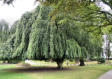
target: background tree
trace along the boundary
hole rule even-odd
[[[4,20],[1,20],[0,23],[0,43],[4,43],[6,40],[7,42],[7,40],[9,36],[9,27],[8,23]]]
[[[12,56],[13,59],[20,59],[18,60],[29,58],[27,59],[44,60],[52,60],[58,63],[58,68],[61,68],[62,66],[63,61],[67,59],[70,60],[74,59],[77,57],[81,58],[84,57],[86,58],[88,53],[87,54],[88,49],[88,45],[86,44],[89,44],[88,39],[89,41],[89,36],[86,31],[85,31],[78,26],[76,26],[75,22],[73,22],[69,20],[63,20],[64,16],[60,15],[62,14],[57,15],[57,17],[54,22],[49,19],[51,19],[50,16],[48,16],[51,10],[52,10],[50,7],[38,6],[36,10],[34,12],[30,13],[28,13],[24,14],[22,18],[18,21],[17,26],[16,32],[15,35],[15,39],[13,45],[14,45],[13,52],[14,52]]]
[[[11,25],[9,32],[10,30],[10,35],[11,35],[15,34],[17,26],[18,26],[18,21],[15,21],[12,26]]]
[[[15,35],[16,28],[14,24],[13,27],[12,26],[10,30],[8,23],[6,21],[2,20],[0,22],[0,60],[3,60],[3,62],[8,61],[8,64],[11,60],[12,56],[12,50],[14,47],[13,43],[14,45]]]
[[[5,63],[6,60],[8,62],[6,63],[11,63],[12,59],[13,51],[14,46],[13,43],[14,45],[15,35],[12,35],[6,42],[0,45],[0,60],[1,60]]]
[[[52,60],[56,62],[57,62],[58,68],[61,68],[64,60],[72,60],[76,58],[79,58],[81,63],[80,64],[81,66],[84,65],[84,58],[91,56],[92,45],[93,46],[97,48],[98,47],[99,49],[99,47],[96,43],[91,41],[93,37],[90,34],[86,28],[84,31],[84,24],[87,22],[83,21],[85,22],[80,21],[80,19],[79,17],[77,21],[70,20],[64,16],[62,12],[62,14],[57,14],[55,20],[53,21],[51,21],[51,17],[49,15],[52,9],[51,7],[42,6],[38,6],[35,11],[34,11],[31,13],[28,12],[24,14],[22,18],[17,22],[17,26],[15,34],[15,39],[12,45],[13,45],[13,53],[12,58],[14,59],[23,60],[21,59],[25,60],[26,58],[36,60]],[[95,50],[98,52],[99,52],[98,50],[94,49]],[[95,56],[97,54],[92,54],[93,55]],[[95,53],[97,52],[92,52]],[[91,50],[89,49],[91,48]]]

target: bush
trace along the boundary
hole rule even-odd
[[[98,64],[102,64],[105,63],[105,58],[99,58],[97,59],[98,63]]]

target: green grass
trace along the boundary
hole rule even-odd
[[[107,64],[107,66],[103,65],[93,65],[95,66],[91,66],[79,67],[72,67],[73,70],[64,71],[50,72],[45,72],[39,73],[37,74],[38,78],[39,79],[96,79],[102,74],[105,72],[106,72],[111,69],[112,69],[112,66],[108,66]]]
[[[110,65],[103,65],[105,64],[99,65],[95,65],[97,64],[93,65],[94,64],[86,66],[82,67],[76,66],[68,67],[66,71],[66,69],[64,70],[56,70],[54,67],[55,67],[53,63],[53,67],[50,67],[49,66],[47,70],[47,66],[43,67],[44,66],[33,68],[33,70],[30,68],[17,68],[16,65],[0,65],[0,79],[96,79],[102,74],[106,72],[111,69],[112,69],[112,66]],[[50,64],[51,63],[47,64],[50,65]],[[40,68],[42,69],[39,69]]]
[[[14,68],[16,66],[14,65],[0,65],[0,79],[33,79],[31,78],[35,79],[37,78],[32,78],[34,77],[26,73],[17,73],[9,71],[6,69]]]

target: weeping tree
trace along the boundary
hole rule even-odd
[[[32,12],[28,12],[23,15],[21,19],[14,24],[12,28],[11,26],[10,32],[12,37],[9,41],[8,44],[8,46],[10,46],[8,55],[9,54],[10,54],[9,59],[14,60],[23,60],[27,59],[38,60],[52,60],[56,62],[58,66],[58,68],[62,68],[62,63],[63,65],[64,60],[72,60],[77,58],[80,60],[80,64],[81,66],[85,65],[84,62],[84,58],[86,58],[91,55],[90,50],[90,44],[91,46],[94,45],[90,42],[91,38],[88,32],[81,27],[84,26],[85,23],[77,20],[76,21],[70,20],[71,17],[67,18],[69,17],[66,16],[62,14],[64,13],[56,14],[55,20],[51,20],[52,18],[50,15],[51,12],[53,8],[44,6],[39,6]],[[1,51],[1,56],[4,55],[8,56],[6,52],[6,54],[2,52]],[[3,58],[6,59],[7,59],[7,57]],[[74,19],[74,18],[75,17],[71,18]],[[8,48],[7,45],[6,47]],[[2,57],[1,59],[3,59]]]
[[[93,21],[97,19],[92,19],[92,20],[89,18],[93,18],[94,15],[99,14],[100,14],[99,9],[95,7],[95,4],[89,0],[85,1],[81,0],[50,0],[52,1],[47,0],[43,1],[44,0],[36,0],[42,2],[42,4],[48,5],[52,5],[53,7],[52,12],[50,7],[38,7],[35,12],[29,13],[24,14],[20,21],[19,20],[17,24],[18,26],[16,30],[16,37],[14,43],[13,58],[20,59],[24,59],[28,58],[30,59],[47,60],[51,59],[57,62],[59,68],[61,68],[62,62],[63,64],[64,59],[73,59],[77,57],[80,58],[80,61],[83,62],[82,65],[84,65],[84,61],[82,60],[87,57],[89,56],[87,55],[91,55],[90,53],[92,49],[89,48],[93,46],[99,48],[95,43],[90,41],[90,37],[85,29],[90,28],[87,26],[92,26],[94,25],[90,25],[88,20]],[[4,0],[4,2],[6,2],[8,4],[13,2],[13,0]],[[80,28],[79,27],[82,21],[83,22],[83,26],[88,28]],[[86,26],[85,23],[85,20],[88,21]],[[77,23],[73,21],[77,21],[78,25],[75,24]],[[95,31],[96,29],[98,27],[95,27]],[[49,15],[50,13],[50,17]]]
[[[35,12],[30,13],[28,12],[23,15],[20,21],[19,20],[17,24],[16,33],[15,32],[16,36],[14,44],[14,52],[13,57],[16,57],[14,58],[19,60],[22,59],[26,59],[27,58],[25,54],[26,54],[29,43],[29,39],[32,27],[33,23],[35,22],[38,17],[38,13],[40,9],[40,7],[38,7],[35,11]]]
[[[22,16],[22,17],[16,24],[16,31],[14,35],[14,39],[11,46],[13,50],[11,50],[13,53],[11,57],[14,59],[19,60],[31,59],[36,60],[52,60],[56,62],[58,66],[58,68],[62,68],[62,64],[64,60],[71,60],[77,58],[81,59],[80,60],[80,64],[81,66],[84,65],[84,58],[87,58],[89,55],[89,44],[91,44],[89,41],[90,38],[88,32],[81,27],[80,17],[73,17],[64,15],[62,12],[60,14],[56,14],[54,20],[50,20],[54,18],[50,16],[50,14],[53,8],[48,7],[44,6],[38,6],[35,11],[31,12],[28,12]],[[69,19],[77,19],[74,21]],[[82,25],[84,26],[84,21]]]
[[[85,37],[87,33],[83,31],[83,28],[80,32],[80,28],[74,24],[76,23],[74,22],[67,22],[70,20],[65,19],[63,20],[64,17],[61,14],[57,15],[55,16],[57,16],[55,20],[56,21],[51,21],[49,14],[52,9],[50,7],[38,6],[36,10],[34,12],[30,13],[28,13],[24,14],[22,18],[18,21],[17,26],[16,32],[15,35],[15,39],[13,44],[14,48],[13,49],[13,53],[12,58],[15,59],[22,60],[20,59],[26,60],[24,59],[42,60],[52,60],[56,62],[58,66],[58,68],[62,68],[62,64],[66,59],[69,60],[75,59],[76,57],[81,58],[85,56],[86,58],[87,54],[87,49],[83,43],[86,42],[89,38],[90,37]],[[80,40],[82,39],[83,37],[83,40]],[[81,43],[82,41],[84,42],[82,43]]]
[[[35,11],[31,12],[28,12],[22,16],[22,17],[16,24],[16,31],[14,35],[14,39],[11,46],[12,46],[12,50],[11,50],[13,53],[11,57],[12,59],[21,60],[29,59],[38,60],[52,60],[56,62],[58,66],[58,68],[62,68],[63,61],[66,60],[71,60],[77,58],[81,59],[80,60],[80,65],[83,66],[84,64],[84,58],[86,58],[88,57],[90,53],[88,52],[89,50],[89,44],[91,44],[89,41],[90,38],[88,32],[81,27],[80,26],[80,21],[75,22],[77,21],[70,20],[71,17],[67,18],[69,17],[62,14],[64,13],[56,14],[56,15],[54,20],[50,20],[52,19],[50,15],[49,15],[51,12],[53,8],[48,7],[44,6],[38,6]],[[74,18],[75,17],[71,18],[74,19]],[[79,17],[78,19],[80,19]]]

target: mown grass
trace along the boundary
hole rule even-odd
[[[112,66],[106,65],[90,65],[92,66],[78,67],[78,66],[70,68],[73,70],[65,70],[53,72],[54,71],[46,72],[48,71],[44,72],[43,72],[36,74],[38,78],[39,79],[96,79],[102,74],[106,72],[111,69],[112,69]]]
[[[23,68],[19,67],[21,68],[16,67],[16,65],[0,65],[0,79],[96,79],[101,75],[111,69],[112,69],[112,65],[108,65],[102,64],[103,65],[93,64],[95,65],[91,64],[87,65],[88,66],[81,67],[77,66],[73,66],[65,67],[65,68],[61,70],[58,70],[54,67],[56,67],[53,62],[53,64],[48,63],[48,66],[47,65],[47,63],[43,63],[46,64],[45,66],[40,66],[27,68]],[[49,66],[50,65],[52,66]]]
[[[0,79],[37,79],[32,77],[34,76],[29,75],[31,74],[23,73],[18,73],[9,71],[6,69],[15,68],[15,65],[0,65]]]

